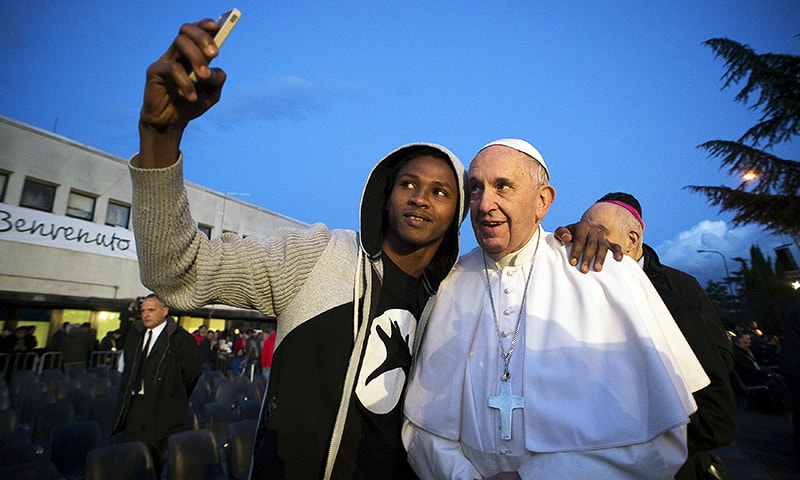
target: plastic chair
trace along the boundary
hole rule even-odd
[[[17,371],[14,371],[9,384],[11,397],[12,401],[19,403],[22,399],[26,391],[30,391],[32,386],[36,385],[41,383],[33,371],[25,370],[21,370]]]
[[[7,408],[0,410],[0,434],[11,433],[18,431],[20,426],[20,422],[18,412],[14,409]]]
[[[92,397],[100,397],[106,395],[112,385],[112,381],[110,378],[98,376],[94,381],[89,388]]]
[[[143,442],[134,441],[93,449],[86,456],[86,480],[105,480],[115,478],[119,478],[143,480],[157,480],[154,464],[150,450]]]
[[[226,456],[229,476],[233,480],[244,480],[248,478],[251,461],[254,445],[257,423],[257,419],[248,419],[229,424],[229,441],[226,452]]]
[[[34,461],[37,459],[36,450],[32,442],[30,432],[24,431],[13,432],[0,434],[0,468]]]
[[[200,430],[200,420],[198,414],[190,407],[187,411],[187,430]]]
[[[88,411],[90,400],[93,398],[92,393],[92,387],[81,385],[80,387],[69,391],[67,400],[72,403],[75,413],[76,419],[85,420],[88,418]]]
[[[234,383],[236,393],[239,398],[249,395],[249,390],[250,382],[247,377],[237,376],[232,379],[233,385]]]
[[[116,398],[105,396],[90,399],[88,405],[88,419],[96,421],[100,426],[104,439],[110,439],[117,416],[117,402]]]
[[[39,376],[39,380],[47,385],[51,389],[53,388],[60,382],[68,379],[68,376],[60,369],[51,368],[49,369],[44,369],[40,372]]]
[[[198,381],[191,394],[189,400],[190,405],[196,408],[202,409],[205,404],[211,401],[211,390],[208,382],[203,380],[202,382]]]
[[[11,394],[9,386],[3,380],[0,384],[0,409],[6,409],[10,408],[11,404]]]
[[[31,462],[0,468],[0,477],[4,480],[59,480],[57,469],[50,461],[44,460],[36,460]]]
[[[214,435],[208,429],[200,429],[173,434],[168,439],[168,462],[167,479],[172,480],[228,480],[220,462],[219,453]]]
[[[80,388],[80,383],[78,380],[67,377],[65,378],[54,382],[48,387],[55,395],[57,400],[62,400],[70,398],[70,393],[74,390]]]
[[[238,420],[235,407],[224,403],[211,402],[205,405],[205,428],[214,434],[217,440],[218,444],[223,445],[227,442],[228,436],[229,425]]]
[[[257,419],[259,416],[262,404],[261,400],[254,398],[247,397],[239,400],[237,404],[238,418],[243,420],[246,419]]]
[[[51,403],[43,404],[38,406],[34,422],[32,438],[35,444],[44,444],[49,437],[50,432],[54,426],[74,421],[75,417],[74,407],[68,400],[62,400]]]
[[[43,404],[55,402],[57,399],[55,392],[48,390],[45,384],[36,382],[28,385],[18,394],[16,404],[20,409],[20,417],[23,422],[29,424],[34,422],[39,406]]]
[[[202,373],[201,379],[202,378],[208,382],[211,390],[213,390],[216,386],[217,382],[224,379],[224,374],[219,370],[207,370]]]
[[[256,376],[254,380],[250,385],[248,391],[248,396],[262,401],[265,395],[267,386],[266,384],[266,380],[263,375],[259,376]]]
[[[731,374],[734,384],[743,394],[743,407],[746,411],[747,407],[748,401],[751,395],[755,394],[759,391],[764,391],[768,393],[769,389],[768,385],[746,385],[743,381],[738,373],[734,369]]]
[[[56,466],[60,476],[82,478],[85,474],[87,456],[90,451],[101,446],[103,439],[99,424],[95,421],[84,420],[54,426],[50,433],[47,450],[50,461]]]
[[[231,406],[235,405],[238,399],[237,387],[231,380],[221,379],[213,390],[213,394],[212,398],[214,402],[227,404]]]

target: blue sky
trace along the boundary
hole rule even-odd
[[[548,163],[558,198],[543,224],[548,229],[577,220],[586,207],[608,191],[627,191],[637,196],[644,208],[645,240],[659,251],[662,260],[706,280],[725,275],[721,256],[696,253],[697,248],[722,251],[732,271],[754,242],[773,257],[772,248],[792,239],[770,236],[754,226],[736,228],[701,196],[682,189],[687,185],[737,185],[697,144],[713,139],[735,140],[758,119],[758,114],[732,100],[738,89],[721,90],[723,65],[701,41],[725,36],[764,52],[800,54],[800,5],[795,1],[690,1],[540,2],[488,1],[362,2],[172,1],[30,1],[4,1],[0,64],[0,113],[126,158],[139,148],[136,128],[146,67],[168,48],[181,23],[215,16],[235,5],[243,15],[214,64],[225,69],[229,77],[220,103],[204,117],[191,124],[183,140],[187,179],[220,191],[250,194],[242,199],[305,222],[321,221],[335,228],[357,228],[359,197],[373,162],[403,143],[426,141],[444,144],[467,164],[480,146],[499,137],[518,136],[536,145]],[[461,238],[464,252],[476,245],[467,221]],[[775,152],[798,160],[796,144]]]

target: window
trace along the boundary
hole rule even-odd
[[[54,185],[47,184],[30,178],[26,178],[24,183],[23,190],[20,202],[20,206],[48,212],[52,212],[56,189]]]
[[[66,213],[67,216],[92,221],[94,217],[94,213],[96,200],[94,197],[74,191],[71,191],[69,195]]]
[[[4,202],[9,176],[8,174],[4,172],[0,172],[0,202]]]
[[[124,228],[128,228],[128,226],[130,215],[130,206],[125,205],[112,201],[110,201],[107,208],[105,224],[107,225],[120,227]]]
[[[204,233],[210,240],[211,236],[212,227],[210,226],[200,224],[199,223],[198,228],[202,233]]]

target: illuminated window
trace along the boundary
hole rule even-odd
[[[24,183],[23,190],[20,202],[20,206],[48,212],[52,212],[56,189],[54,185],[47,184],[30,178],[26,178]]]
[[[130,206],[125,205],[112,201],[110,201],[107,208],[105,224],[107,225],[120,227],[124,228],[128,228],[128,226],[130,215]]]
[[[69,195],[66,213],[67,216],[92,221],[94,217],[94,213],[96,201],[94,197],[74,191],[71,191]]]

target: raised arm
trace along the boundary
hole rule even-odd
[[[219,52],[212,37],[219,27],[213,20],[206,19],[196,23],[182,25],[178,35],[165,53],[147,69],[143,103],[140,113],[139,127],[140,141],[140,168],[163,168],[171,165],[177,160],[183,132],[190,121],[202,115],[219,101],[226,76],[221,69],[209,67],[209,63]],[[194,83],[190,78],[193,71],[198,81]]]

